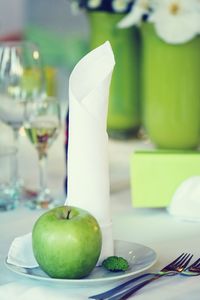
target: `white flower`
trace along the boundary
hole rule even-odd
[[[112,7],[115,12],[122,13],[126,10],[128,5],[130,1],[131,0],[114,0],[112,3]]]
[[[142,18],[143,15],[148,13],[149,11],[150,0],[136,0],[135,3],[132,8],[131,12],[121,20],[118,24],[118,28],[126,28],[136,24],[138,24],[141,22]]]
[[[197,9],[199,4],[199,0],[163,0],[158,3],[157,8],[152,14],[149,20],[155,24],[155,28],[158,36],[168,43],[177,44],[186,42],[190,40],[197,35],[200,31],[200,13],[198,9]]]
[[[89,0],[88,3],[88,7],[92,9],[94,9],[100,6],[102,1],[103,0]]]
[[[78,14],[80,10],[79,3],[76,1],[72,1],[71,6],[71,10],[73,15],[77,15]]]

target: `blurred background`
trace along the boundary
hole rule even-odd
[[[72,15],[69,1],[61,0],[58,2],[55,0],[38,0],[34,1],[28,0],[0,0],[0,41],[14,41],[27,40],[35,42],[39,46],[47,79],[47,89],[48,95],[57,97],[61,103],[61,109],[63,129],[56,142],[49,151],[48,174],[51,180],[50,186],[52,191],[56,193],[60,190],[60,197],[64,197],[66,170],[66,164],[62,162],[66,160],[65,145],[66,139],[65,134],[66,122],[65,122],[68,106],[68,78],[72,69],[77,62],[88,50],[88,25],[85,17],[82,12],[76,18]],[[19,155],[19,175],[25,182],[26,187],[31,190],[37,189],[39,182],[39,174],[37,153],[22,130],[20,135],[18,157]],[[0,146],[13,144],[13,133],[10,127],[4,123],[0,121]],[[28,164],[29,168],[24,167]]]
[[[200,7],[193,4],[189,4],[184,1],[169,0],[165,6],[165,1],[160,1],[156,8],[159,18],[152,23],[148,18],[155,12],[150,5],[144,7],[138,22],[142,26],[133,26],[133,23],[124,28],[119,28],[117,24],[131,11],[134,15],[134,10],[139,4],[133,0],[114,0],[110,1],[78,0],[73,2],[85,5],[85,11],[78,10],[74,13],[69,0],[0,0],[0,40],[27,40],[35,42],[39,46],[47,81],[47,91],[48,95],[57,97],[61,103],[62,110],[63,132],[59,137],[62,147],[62,155],[57,151],[49,151],[49,173],[54,177],[52,181],[54,186],[63,190],[66,167],[62,162],[66,162],[67,140],[68,82],[70,73],[79,60],[90,50],[109,40],[112,46],[116,62],[110,89],[107,127],[110,140],[111,190],[123,189],[130,185],[130,168],[135,169],[129,159],[131,154],[139,149],[147,150],[146,154],[150,159],[150,166],[153,170],[154,164],[148,150],[153,149],[157,151],[157,157],[166,152],[171,160],[171,165],[175,166],[176,158],[171,151],[178,151],[180,158],[183,151],[198,151],[200,140],[200,91],[199,87],[200,67],[200,60],[199,51],[200,47],[199,24]],[[36,153],[27,141],[27,146],[19,151],[23,161],[28,160],[27,149],[33,152],[31,164],[34,171]],[[8,132],[0,135],[0,144],[13,137],[9,127],[2,123],[0,127],[1,133]],[[184,178],[181,173],[178,183],[190,175],[196,173],[196,163],[194,162],[192,171],[186,165]],[[29,170],[23,170],[22,178],[27,178],[27,185],[32,184]],[[58,156],[59,164],[55,167],[51,166],[51,155]],[[153,200],[153,206],[165,206],[170,200],[169,196],[164,203],[159,203]],[[164,168],[161,164],[165,159],[164,154],[158,172],[161,179]],[[137,174],[139,174],[144,161],[142,157]],[[143,189],[144,179],[143,173],[139,181]],[[192,26],[188,26],[184,18],[190,22],[197,22]],[[139,205],[145,205],[143,199],[138,201]],[[25,138],[22,132],[21,137],[24,146]],[[157,194],[157,183],[155,179],[155,192]],[[195,27],[195,32],[186,30]],[[55,178],[62,178],[62,183]],[[183,19],[181,12],[185,14]],[[194,14],[196,18],[190,17]],[[52,147],[56,147],[56,142]],[[134,181],[134,190],[136,186]]]
[[[36,42],[39,46],[42,54],[44,66],[51,69],[49,71],[49,77],[56,71],[56,92],[58,93],[58,97],[64,101],[67,101],[67,79],[71,70],[78,60],[88,49],[88,23],[85,15],[81,12],[76,17],[72,14],[69,1],[65,0],[59,0],[59,2],[52,0],[38,0],[34,1],[28,0],[0,0],[0,40],[19,40],[24,38]]]
[[[100,13],[100,18],[105,17],[111,20],[110,26],[108,20],[103,19],[102,25],[104,25],[102,33],[97,34],[93,31],[93,36],[99,36],[99,40],[90,40],[91,30],[93,20],[89,20],[85,11],[80,11],[73,13],[70,1],[64,0],[37,0],[33,1],[29,0],[0,0],[0,40],[21,40],[25,39],[35,42],[39,47],[42,57],[47,79],[47,91],[49,95],[56,95],[61,102],[63,126],[65,130],[68,104],[68,81],[70,73],[80,58],[84,56],[91,48],[95,48],[98,44],[102,43],[107,39],[112,39],[113,45],[116,50],[115,54],[119,57],[117,66],[119,66],[116,72],[119,74],[114,81],[112,99],[117,99],[113,101],[111,116],[111,127],[116,125],[116,133],[114,129],[114,137],[121,139],[127,138],[126,134],[121,133],[121,124],[122,126],[122,131],[130,128],[131,133],[130,137],[133,137],[132,127],[138,127],[138,110],[135,111],[135,101],[139,102],[135,90],[135,86],[138,79],[134,77],[135,67],[129,59],[130,56],[134,58],[134,45],[132,41],[132,29],[125,31],[120,37],[113,29],[118,21],[119,17],[112,14]],[[128,159],[128,155],[132,150],[132,145],[129,142],[125,145],[118,145],[118,155],[110,161],[114,171],[112,176],[113,180],[118,182],[118,178],[125,178],[121,184],[127,186],[129,180],[127,172]],[[51,166],[51,155],[58,155],[58,161],[61,154],[52,150],[56,147],[57,141],[49,152],[49,161],[48,168],[49,175],[60,178],[63,176],[63,182],[59,182],[52,180],[56,190],[57,184],[63,191],[63,183],[66,176],[66,165],[59,164],[55,167]],[[22,131],[21,140],[22,148],[18,150],[24,165],[30,155],[34,159],[30,162],[35,173],[34,177],[38,178],[38,171],[36,165],[36,153],[28,141],[26,144],[26,139]],[[0,136],[0,144],[12,139],[12,132],[5,124],[1,123],[0,128],[8,133]],[[26,179],[26,186],[33,186],[32,178],[28,171],[24,168],[18,168],[24,173],[20,176]],[[66,139],[64,134],[59,136],[63,145],[62,154],[64,160],[67,149],[65,149]],[[125,73],[129,77],[128,84],[122,82]],[[126,163],[124,167],[124,152],[128,153],[126,156]],[[126,42],[128,38],[130,42],[130,47],[127,47]],[[116,162],[120,167],[115,168]]]

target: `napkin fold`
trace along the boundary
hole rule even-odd
[[[107,123],[107,116],[109,89],[112,73],[115,63],[113,53],[109,41],[87,54],[76,66],[72,72],[69,82],[69,133],[68,156],[68,192],[67,199],[65,204],[80,207],[90,212],[97,220],[101,228],[103,241],[100,261],[108,256],[113,255],[113,246],[112,229],[110,207],[110,191],[109,172],[108,149],[108,136],[106,131]]]
[[[109,41],[87,54],[75,67],[70,77],[69,84],[69,135],[68,158],[68,196],[65,205],[73,205],[84,209],[90,212],[98,221],[102,232],[102,248],[99,263],[108,256],[113,255],[113,246],[112,227],[110,209],[109,172],[108,149],[108,138],[106,128],[109,88],[113,69],[115,63],[112,50]],[[30,233],[14,239],[9,250],[7,262],[19,266],[29,268],[38,266],[33,254],[32,247],[32,237]]]
[[[8,253],[7,259],[7,263],[26,268],[33,268],[38,266],[38,264],[34,256],[32,248],[32,233],[29,233],[22,236],[15,238],[12,243]]]
[[[193,221],[200,221],[200,176],[192,176],[185,180],[179,185],[174,194],[172,198],[172,200],[168,208],[169,213],[174,216],[184,220]]]

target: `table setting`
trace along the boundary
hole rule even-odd
[[[69,93],[69,106],[67,112],[67,125],[62,118],[63,105],[56,97],[48,96],[45,91],[45,78],[42,67],[40,49],[30,43],[0,43],[0,173],[0,300],[63,299],[106,299],[111,300],[130,299],[199,300],[200,253],[199,248],[200,224],[200,182],[199,151],[190,147],[186,149],[181,146],[159,147],[148,134],[141,133],[125,139],[115,139],[107,133],[110,88],[117,61],[111,42],[107,40],[91,50],[77,62],[66,81]],[[135,11],[126,7],[123,9],[131,14],[119,23],[119,27],[123,28],[135,22]],[[137,19],[151,12],[151,8],[138,7],[141,1],[136,1]],[[98,9],[98,4],[87,4],[87,10]],[[114,6],[117,13],[122,12],[123,7]],[[64,186],[67,179],[67,194]],[[65,146],[67,132],[67,148]]]

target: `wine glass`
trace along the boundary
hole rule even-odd
[[[43,70],[41,65],[40,54],[37,46],[30,42],[21,41],[23,42],[1,42],[0,45],[0,120],[13,128],[15,148],[18,148],[19,132],[23,124],[25,108],[28,101],[38,101],[43,96],[45,89],[45,84]],[[22,182],[19,178],[18,171],[18,159],[16,158],[14,165],[14,177],[16,192],[18,189],[19,197],[22,190]]]
[[[56,204],[47,185],[46,162],[49,148],[57,137],[60,130],[61,124],[61,118],[59,101],[53,97],[48,97],[41,102],[33,102],[28,103],[26,107],[24,127],[27,136],[31,142],[35,147],[38,153],[39,163],[39,182],[40,184],[39,191],[35,197],[27,202],[28,206],[33,209],[42,208],[53,208]]]

